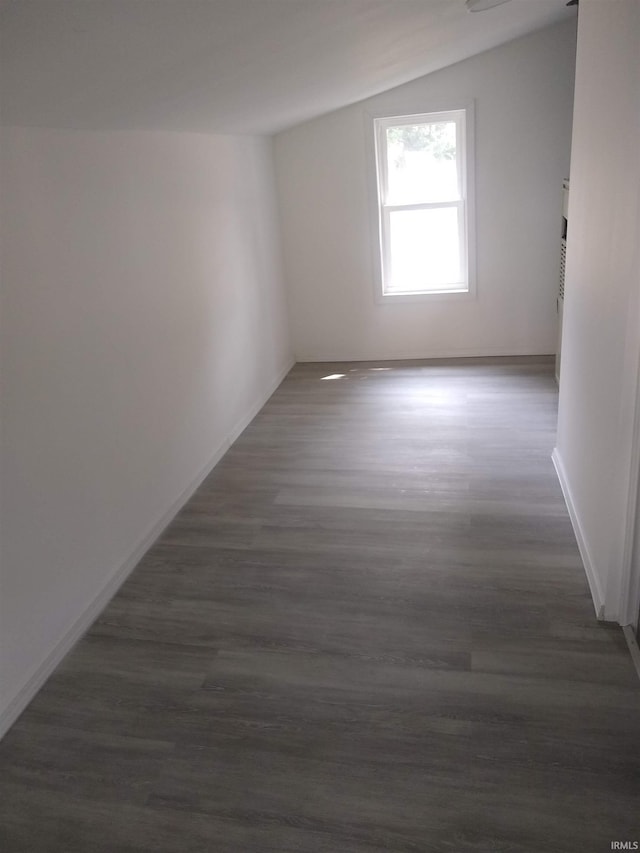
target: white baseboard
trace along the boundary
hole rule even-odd
[[[533,352],[529,349],[521,349],[517,347],[497,348],[441,349],[425,351],[399,351],[380,353],[362,352],[322,353],[301,351],[296,353],[296,361],[303,363],[326,363],[413,360],[451,359],[456,358],[517,357],[554,357],[548,352]]]
[[[568,511],[584,567],[592,597],[597,619],[601,620],[605,619],[605,601],[599,580],[579,519],[564,467],[556,447],[552,454],[552,459],[560,484]]]
[[[208,462],[155,523],[147,530],[126,560],[112,571],[107,581],[80,616],[65,632],[60,640],[42,662],[34,668],[21,688],[0,714],[0,738],[3,737],[66,655],[93,623],[141,559],[214,468],[234,442],[262,408],[286,376],[295,362],[291,360],[261,398],[229,431]]]

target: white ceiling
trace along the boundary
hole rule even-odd
[[[0,65],[2,124],[99,129],[159,129],[233,133],[271,133],[378,93],[575,14],[562,0],[514,0],[483,13],[467,13],[463,0],[0,0],[1,54]]]

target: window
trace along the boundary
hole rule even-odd
[[[380,260],[383,298],[426,297],[436,294],[469,294],[471,289],[469,250],[468,155],[467,109],[427,114],[378,118],[374,120],[377,181]]]

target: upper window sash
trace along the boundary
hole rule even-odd
[[[387,132],[390,128],[445,123],[454,123],[456,130],[456,172],[457,194],[441,201],[457,201],[464,200],[466,196],[466,166],[465,162],[466,140],[466,113],[464,109],[444,112],[378,118],[374,119],[376,151],[376,157],[378,172],[378,194],[381,205],[385,206],[395,204],[390,194],[388,167],[388,149]]]

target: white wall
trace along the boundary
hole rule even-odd
[[[53,663],[105,600],[103,591],[112,589],[188,493],[273,390],[292,363],[282,280],[271,145],[266,139],[161,133],[98,133],[7,128],[3,133],[2,406],[2,514],[0,722],[7,726]]]
[[[634,442],[640,423],[634,425],[640,346],[640,263],[638,253],[640,234],[640,4],[635,0],[607,2],[580,0],[571,176],[560,399],[556,460],[588,574],[597,611],[608,619],[629,622],[625,607],[630,542],[628,518],[634,517],[637,469]]]
[[[363,102],[296,127],[276,137],[276,162],[283,228],[285,269],[290,295],[295,352],[298,360],[366,359],[456,355],[554,353],[557,330],[556,306],[562,180],[568,176],[575,49],[574,19],[513,42]],[[455,108],[474,98],[476,105],[477,299],[404,304],[378,304],[374,301],[373,262],[376,236],[369,222],[371,176],[367,170],[367,110],[393,115]]]

